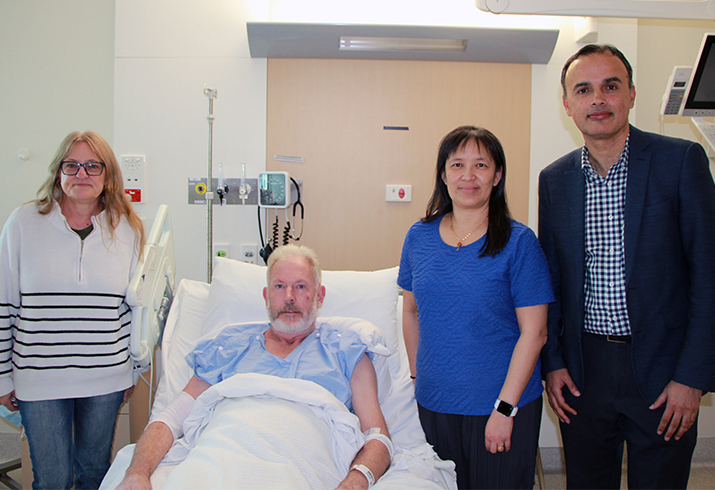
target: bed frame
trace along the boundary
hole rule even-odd
[[[142,256],[137,265],[128,287],[126,298],[127,304],[132,308],[132,318],[130,342],[130,354],[137,368],[141,371],[147,370],[151,364],[155,346],[161,342],[161,337],[172,301],[175,287],[175,258],[170,213],[167,205],[160,205],[143,251]]]

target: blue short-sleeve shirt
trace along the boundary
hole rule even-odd
[[[417,356],[416,398],[419,403],[432,411],[466,415],[485,415],[491,412],[506,377],[512,353],[520,334],[515,308],[545,304],[554,301],[550,272],[545,257],[533,231],[520,223],[513,221],[510,239],[504,249],[496,256],[479,257],[486,237],[458,249],[446,244],[439,235],[439,219],[429,223],[417,222],[408,231],[403,247],[398,280],[399,286],[415,295],[419,316],[419,346]],[[540,375],[540,363],[536,368],[518,404],[522,406],[536,399],[543,391]]]

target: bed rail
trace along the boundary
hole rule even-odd
[[[132,309],[132,318],[130,342],[130,354],[137,367],[141,370],[146,370],[151,364],[155,345],[159,343],[173,297],[175,282],[175,264],[173,236],[168,205],[161,205],[158,210],[144,249],[142,258],[137,265],[128,287],[126,301]]]

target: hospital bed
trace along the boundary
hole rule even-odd
[[[384,335],[384,343],[390,353],[389,357],[374,356],[383,360],[381,364],[376,361],[381,404],[395,447],[395,455],[391,469],[374,485],[377,490],[402,489],[457,489],[453,462],[440,460],[426,441],[420,425],[401,330],[401,301],[396,283],[397,268],[371,272],[341,271],[323,271],[323,282],[327,291],[325,302],[320,312],[321,317],[343,317],[362,318],[377,326]],[[161,374],[151,414],[159,413],[186,384],[192,373],[184,359],[195,340],[202,336],[215,334],[222,326],[233,323],[268,321],[262,291],[265,284],[265,268],[228,259],[218,258],[211,284],[183,279],[178,287],[166,322],[161,345]],[[237,429],[237,435],[231,439],[230,432],[218,434],[219,443],[207,443],[203,457],[188,474],[176,482],[180,469],[189,463],[161,465],[154,473],[152,481],[153,488],[225,486],[239,487],[241,482],[231,481],[232,475],[223,475],[217,484],[216,474],[222,474],[236,465],[223,460],[246,448],[233,449],[231,445],[248,437],[243,429]],[[322,465],[320,453],[308,456],[290,453],[292,442],[261,440],[247,441],[247,446],[256,450],[243,474],[251,475],[251,468],[264,464],[276,464],[275,484],[243,483],[246,488],[321,488],[315,482],[309,483],[299,477],[290,481],[291,464],[304,465],[304,458],[312,468],[302,469],[302,473],[320,472]],[[130,445],[119,451],[101,487],[112,490],[120,482],[132,457],[134,446]],[[285,410],[285,403],[294,408],[295,400],[272,401],[281,415],[266,414],[270,426],[266,432],[284,431],[280,427],[294,423],[290,418],[299,415],[302,408]],[[283,385],[270,388],[251,399],[264,403],[283,389]],[[145,304],[160,305],[163,292],[161,285],[152,288],[155,298],[144,298]],[[299,383],[309,383],[302,380],[281,380],[300,385],[293,390],[296,397],[305,397],[311,391]],[[314,433],[314,426],[301,426],[297,436],[302,439],[320,438]],[[241,387],[256,385],[261,389],[265,384],[263,379],[256,380],[248,374],[249,378],[241,381]],[[277,455],[270,452],[277,447],[288,450],[288,455]],[[155,322],[151,315],[145,315],[143,322]],[[207,428],[202,437],[214,437]],[[278,483],[280,478],[288,478],[291,483]],[[213,417],[218,417],[220,410],[214,407]],[[258,408],[259,418],[264,409]]]

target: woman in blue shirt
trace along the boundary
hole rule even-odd
[[[498,139],[487,129],[463,125],[443,137],[439,150],[434,190],[425,217],[409,229],[403,248],[398,282],[404,291],[403,330],[420,412],[420,419],[428,440],[441,458],[455,461],[459,488],[532,488],[542,406],[539,354],[546,340],[547,305],[554,300],[548,266],[534,233],[527,227],[511,219],[505,196],[506,163],[503,149]]]

